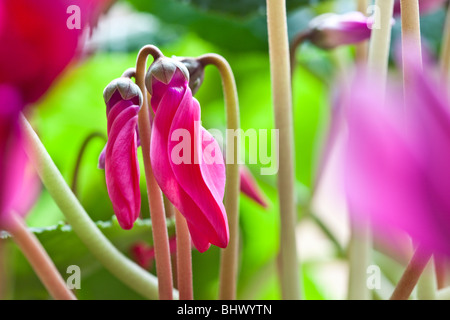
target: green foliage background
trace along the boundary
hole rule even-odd
[[[240,102],[242,129],[273,129],[269,59],[267,51],[267,33],[264,0],[210,0],[123,0],[116,5],[128,5],[134,12],[147,15],[155,22],[152,29],[144,32],[126,35],[126,39],[112,38],[101,43],[95,52],[70,66],[35,109],[30,110],[29,118],[67,182],[71,184],[76,159],[84,139],[93,132],[106,133],[106,117],[102,94],[103,88],[126,69],[134,66],[139,48],[148,43],[157,44],[167,56],[196,56],[210,52],[220,53],[228,60],[235,74]],[[297,54],[298,67],[293,77],[296,166],[299,208],[306,197],[312,182],[322,139],[327,122],[337,67],[352,58],[352,47],[326,53],[306,43]],[[241,258],[238,299],[280,299],[280,294],[277,280],[278,222],[275,176],[259,176],[258,165],[249,165],[271,205],[266,211],[244,196],[241,197]],[[82,271],[82,289],[75,291],[79,299],[140,299],[141,297],[124,286],[99,264],[64,221],[64,217],[44,188],[40,197],[27,220],[63,275],[67,277],[67,266],[78,265]],[[105,143],[100,137],[90,143],[83,158],[79,178],[78,197],[92,218],[106,235],[121,251],[130,256],[130,246],[137,241],[152,242],[147,200],[142,196],[142,220],[130,231],[121,230],[113,216],[112,208],[106,189],[104,171],[97,169],[97,158]],[[13,243],[7,238],[8,299],[49,299],[48,295],[23,256]],[[204,84],[196,96],[202,107],[202,121],[206,128],[225,128],[224,105],[220,78],[216,70],[207,68]],[[220,251],[214,247],[202,254],[193,251],[195,299],[215,299],[217,295]],[[323,1],[293,0],[288,2],[289,37],[306,27],[310,19],[320,13],[331,11],[349,11],[349,1]],[[307,260],[302,263],[303,290],[307,299],[333,299],[338,298],[321,286],[316,269],[323,261]],[[438,12],[429,17],[424,17],[424,32],[432,54],[439,51],[440,35],[444,17],[444,12]],[[397,39],[399,30],[396,25],[393,40]],[[335,251],[329,260],[339,260]],[[142,194],[145,195],[145,184],[142,176]],[[173,224],[169,221],[170,232],[173,233]],[[124,41],[116,44],[110,41]],[[148,271],[155,272],[154,266]]]

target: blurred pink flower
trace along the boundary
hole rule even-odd
[[[369,39],[371,34],[371,29],[372,19],[367,17],[360,12],[350,12],[343,14],[328,13],[318,16],[312,20],[309,25],[309,30],[308,39],[316,46],[326,50],[335,48],[342,45],[348,45],[357,43]]]
[[[447,166],[450,161],[450,107],[445,88],[439,83],[424,73],[418,64],[420,60],[412,58],[408,52],[406,62],[409,78],[407,96],[403,97],[403,88],[393,83],[388,84],[386,93],[373,73],[369,77],[362,73],[358,75],[340,99],[339,108],[343,117],[340,130],[346,125],[347,138],[343,153],[345,189],[350,209],[355,218],[366,216],[372,221],[376,234],[381,235],[392,228],[408,233],[417,245],[419,243],[433,252],[443,252],[450,255],[450,171]]]
[[[139,182],[140,175],[137,154],[137,128],[138,114],[142,101],[142,94],[138,86],[128,78],[120,78],[113,81],[105,88],[104,97],[107,108],[107,124],[108,140],[105,149],[103,160],[104,160],[106,181],[108,192],[118,221],[122,228],[127,229],[131,229],[139,216],[141,205],[141,200]]]
[[[151,106],[155,114],[153,121],[150,158],[155,177],[163,192],[186,219],[193,243],[198,251],[203,252],[207,250],[211,243],[222,248],[227,246],[229,238],[228,222],[223,202],[225,183],[225,166],[220,148],[216,140],[200,124],[200,106],[197,100],[192,97],[191,89],[188,87],[189,75],[188,71],[182,63],[170,58],[161,58],[154,62],[146,76],[146,87],[152,95]]]
[[[442,7],[448,1],[446,0],[419,0],[419,4],[420,14],[424,15],[430,13],[437,10]],[[400,0],[396,0],[394,6],[394,15],[400,15],[401,13],[401,7]]]
[[[155,252],[154,247],[147,244],[143,242],[139,242],[134,244],[131,248],[131,253],[136,263],[146,270],[150,268],[155,258]],[[169,240],[169,250],[171,254],[176,253],[176,237],[170,237]]]
[[[251,199],[266,209],[268,205],[264,196],[255,179],[249,169],[245,165],[241,165],[239,170],[240,172],[240,185],[241,191]]]

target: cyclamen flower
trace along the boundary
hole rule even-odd
[[[309,28],[309,33],[307,39],[316,46],[326,50],[335,48],[339,46],[353,44],[369,39],[371,35],[371,29],[372,19],[367,17],[360,12],[350,12],[343,14],[337,14],[331,13],[323,14],[310,21]]]
[[[365,75],[357,77],[341,101],[340,107],[347,127],[348,137],[343,152],[345,190],[352,213],[357,217],[362,215],[370,218],[377,234],[382,235],[386,226],[403,231],[410,235],[415,243],[423,246],[432,252],[450,253],[450,172],[447,167],[450,162],[450,107],[445,88],[422,72],[419,66],[413,66],[413,58],[407,62],[409,73],[409,90],[405,101],[402,96],[402,89],[390,84],[385,95],[381,85],[373,75],[369,78]]]
[[[225,166],[220,148],[216,140],[200,124],[200,106],[197,100],[192,97],[192,92],[188,85],[189,79],[189,73],[185,66],[176,60],[164,57],[159,59],[152,64],[146,76],[146,84],[148,91],[152,94],[151,101],[151,106],[155,114],[153,121],[150,158],[155,177],[162,191],[172,203],[183,215],[186,219],[193,243],[198,251],[203,252],[207,250],[211,244],[223,248],[227,246],[229,238],[228,222],[223,202],[225,183]]]
[[[442,7],[448,1],[446,0],[418,0],[419,4],[420,15],[421,14],[427,14],[437,10],[438,9]],[[394,5],[394,15],[400,15],[401,13],[401,5],[400,0],[396,0],[395,4]]]
[[[30,104],[38,100],[47,90],[56,78],[75,56],[79,38],[86,23],[81,23],[80,28],[70,30],[67,26],[67,7],[71,4],[78,5],[86,18],[91,16],[89,8],[95,8],[106,1],[94,2],[86,0],[79,0],[72,3],[62,0],[1,0],[0,5],[0,69],[0,225],[8,224],[10,213],[14,211],[23,215],[29,206],[22,206],[33,202],[29,197],[36,194],[36,189],[33,185],[28,189],[26,170],[27,158],[24,151],[18,119],[21,112]]]
[[[104,91],[104,98],[107,108],[107,124],[108,140],[105,149],[104,158],[106,182],[109,195],[120,226],[125,229],[131,229],[140,214],[141,202],[139,183],[139,165],[137,157],[137,128],[138,114],[142,101],[142,94],[138,86],[128,78],[123,77],[115,80],[108,85]]]

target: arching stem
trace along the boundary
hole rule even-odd
[[[115,247],[111,243],[98,228],[81,205],[67,184],[48,153],[31,126],[22,114],[20,121],[27,144],[26,152],[29,158],[39,175],[45,187],[56,203],[79,238],[104,267],[125,284],[148,299],[158,299],[158,279],[127,258]],[[174,290],[174,296],[177,298],[178,292]]]
[[[146,66],[148,56],[152,55],[155,60],[163,56],[159,49],[151,45],[147,45],[142,48],[138,55],[136,66],[136,74],[135,76],[136,82],[143,94],[143,103],[138,116],[138,124],[139,134],[143,156],[145,175],[147,186],[147,193],[153,230],[153,237],[155,252],[156,271],[159,283],[159,297],[163,300],[172,300],[173,284],[172,271],[170,251],[164,205],[162,193],[157,183],[153,173],[150,156],[151,134],[151,126],[149,114],[148,99],[147,91],[145,85],[145,74],[147,70]]]
[[[240,128],[239,107],[236,84],[232,70],[228,62],[222,56],[215,54],[206,54],[197,59],[203,66],[212,65],[216,67],[221,75],[226,108],[227,127],[226,142],[226,184],[224,202],[228,218],[230,238],[227,248],[223,249],[221,255],[220,278],[219,299],[224,300],[229,300],[236,299],[237,278],[238,270],[239,234],[239,206],[240,186],[239,163]]]

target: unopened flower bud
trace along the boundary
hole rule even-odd
[[[109,83],[104,90],[103,95],[105,103],[108,105],[114,93],[119,92],[120,96],[123,100],[132,100],[136,98],[138,106],[142,106],[143,100],[143,96],[139,86],[135,84],[132,80],[126,77],[122,77],[117,79],[116,79]]]
[[[150,67],[145,77],[145,84],[147,89],[150,94],[154,94],[152,92],[153,83],[155,80],[160,82],[166,85],[169,84],[176,73],[177,70],[180,71],[183,76],[182,81],[189,81],[189,72],[185,65],[179,61],[172,58],[163,57],[156,60]]]
[[[335,48],[341,45],[345,45],[354,44],[369,39],[371,34],[371,19],[359,12],[351,12],[344,14],[337,14],[329,13],[321,15],[311,21],[309,27],[310,31],[308,39],[316,46],[327,50]]]

